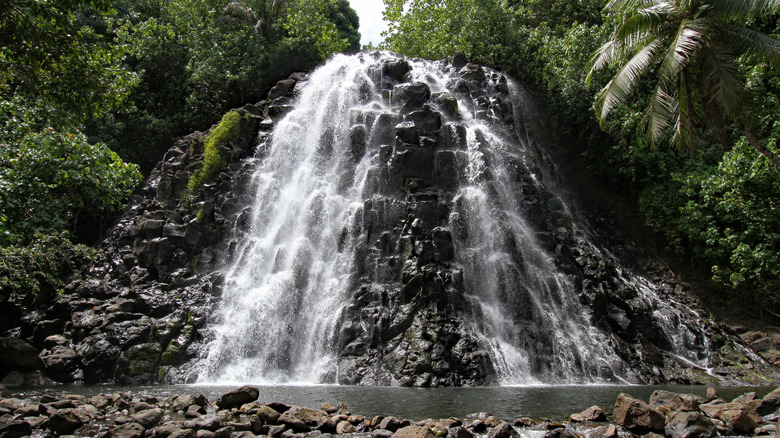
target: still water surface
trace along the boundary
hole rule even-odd
[[[465,417],[469,414],[477,412],[488,412],[505,419],[522,417],[564,419],[593,405],[599,405],[609,414],[618,395],[622,392],[647,401],[654,390],[663,389],[680,393],[688,393],[704,396],[707,390],[707,386],[629,386],[617,385],[497,387],[420,389],[416,388],[333,386],[260,386],[259,401],[264,402],[278,402],[316,408],[325,403],[344,402],[353,413],[370,417],[377,415],[390,415],[417,420],[429,418]],[[56,387],[54,391],[81,394],[89,396],[118,391],[128,391],[133,393],[154,396],[161,399],[180,394],[205,394],[210,401],[237,386],[175,385],[137,386],[91,385]],[[730,400],[744,393],[754,391],[760,398],[773,389],[764,387],[720,387],[717,392],[725,399]]]

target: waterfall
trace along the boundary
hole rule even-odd
[[[593,311],[583,303],[583,284],[565,264],[574,258],[561,248],[576,245],[577,225],[566,205],[545,186],[524,124],[514,106],[521,105],[515,85],[501,74],[485,69],[418,60],[405,60],[387,52],[335,57],[314,72],[298,90],[292,111],[279,121],[252,164],[248,232],[241,237],[225,273],[221,301],[212,318],[208,340],[202,351],[200,383],[331,383],[361,380],[344,376],[346,357],[357,371],[370,365],[376,383],[399,384],[400,362],[409,363],[412,346],[427,355],[413,372],[443,375],[468,371],[446,369],[443,357],[456,367],[468,357],[477,363],[482,350],[488,355],[499,384],[600,382],[626,378],[629,373],[616,351],[614,337],[593,323]],[[428,313],[428,321],[450,317],[458,331],[454,352],[436,350],[436,337],[429,334],[422,346],[407,337],[422,323],[423,309]],[[425,285],[413,289],[414,279],[442,286],[438,292]],[[429,376],[423,385],[436,385]]]

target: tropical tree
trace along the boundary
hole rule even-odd
[[[780,168],[780,158],[749,131],[744,115],[744,79],[739,73],[737,61],[739,55],[780,65],[780,42],[770,36],[735,23],[777,11],[780,1],[776,0],[611,0],[604,8],[604,12],[617,14],[619,18],[610,39],[593,54],[590,61],[589,84],[595,72],[607,66],[623,65],[595,98],[599,119],[602,123],[613,109],[628,102],[644,75],[655,73],[655,83],[644,112],[643,125],[651,144],[656,145],[668,139],[680,149],[691,149],[693,139],[702,128],[725,126],[724,119],[730,119],[755,149]]]

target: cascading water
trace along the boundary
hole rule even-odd
[[[566,261],[576,259],[563,248],[574,245],[575,225],[562,202],[542,184],[533,152],[513,105],[514,87],[503,75],[469,65],[456,67],[445,62],[407,61],[386,52],[336,57],[313,73],[298,91],[293,110],[279,122],[255,159],[249,191],[253,200],[248,232],[241,237],[231,264],[225,267],[226,281],[201,362],[200,382],[335,383],[428,385],[501,383],[515,384],[594,382],[628,377],[624,359],[616,353],[615,338],[594,323],[594,312],[582,303],[586,281],[576,279]]]

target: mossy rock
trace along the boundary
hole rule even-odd
[[[127,349],[122,355],[119,361],[116,378],[117,382],[121,383],[136,384],[151,383],[156,380],[157,369],[160,363],[162,349],[158,343],[148,343],[133,346]]]

